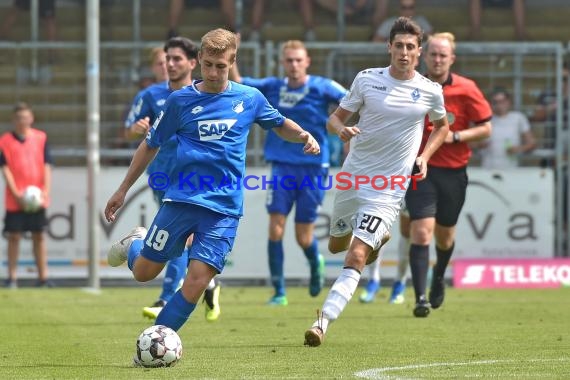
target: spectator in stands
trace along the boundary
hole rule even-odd
[[[239,32],[236,17],[236,13],[235,0],[221,0],[217,1],[207,0],[170,0],[170,7],[168,21],[168,30],[167,39],[173,37],[178,36],[178,26],[185,2],[187,6],[201,7],[205,7],[218,4],[223,17],[224,17],[225,28],[234,32]],[[243,0],[244,4],[251,2],[251,24],[250,39],[255,40],[259,40],[260,32],[263,25],[263,12],[265,4],[265,0]],[[247,8],[244,5],[244,10]]]
[[[427,19],[421,15],[416,15],[416,4],[415,0],[399,0],[399,16],[412,18],[422,29],[424,34],[424,40],[433,32],[433,28]],[[375,42],[385,42],[389,40],[389,34],[392,26],[397,17],[392,17],[387,19],[376,29],[372,39]]]
[[[0,30],[0,39],[7,39],[15,24],[19,15],[23,11],[29,11],[31,6],[31,0],[14,0],[13,5],[7,13],[2,23],[2,26]],[[39,14],[45,25],[47,40],[52,41],[56,39],[55,1],[56,0],[41,0],[39,3]]]
[[[486,7],[512,7],[514,20],[515,36],[517,40],[527,40],[528,38],[525,25],[525,0],[470,0],[469,4],[471,28],[470,33],[472,41],[481,38],[481,19],[482,9]]]
[[[0,166],[6,183],[5,192],[5,205],[4,234],[8,241],[8,276],[5,286],[12,289],[17,288],[17,267],[20,243],[23,233],[31,232],[31,236],[38,275],[37,287],[52,287],[47,278],[48,273],[46,241],[44,232],[47,225],[46,210],[49,203],[49,195],[51,184],[51,158],[47,142],[47,136],[45,132],[33,128],[34,116],[31,107],[22,102],[15,105],[13,112],[13,130],[5,133],[0,137]],[[24,190],[29,186],[35,186],[41,189],[43,205],[37,210],[25,210],[23,196]]]
[[[304,40],[307,42],[311,42],[316,40],[315,25],[314,17],[313,0],[298,0],[299,11],[302,19],[304,30]]]
[[[3,20],[1,29],[0,30],[0,40],[7,40],[19,16],[22,11],[29,11],[31,6],[31,0],[14,0],[13,5],[8,11],[6,16]],[[55,41],[56,37],[55,1],[56,0],[40,0],[39,3],[39,15],[45,26],[46,38],[49,41]],[[49,48],[47,59],[50,64],[56,60],[56,52]]]
[[[388,0],[345,0],[344,16],[350,18],[358,17],[359,16],[370,17],[370,22],[373,32],[378,27],[387,15]],[[313,1],[317,3],[322,8],[331,12],[336,13],[338,12],[338,0],[300,0],[301,4],[301,11],[302,15],[309,11]],[[303,16],[305,26],[309,25],[314,26],[314,23],[312,19],[312,8],[308,16]],[[316,40],[316,36],[312,35],[312,36],[306,32],[305,39],[307,41]],[[314,37],[311,39],[306,37]]]
[[[556,124],[558,111],[558,98],[556,90],[548,88],[540,93],[537,100],[537,105],[531,117],[531,122],[544,123],[544,131],[542,137],[545,142],[545,148],[554,149],[556,142]],[[568,115],[568,85],[569,69],[567,64],[565,64],[562,71],[562,79],[563,83],[561,99],[563,107],[562,111],[563,127],[567,131]],[[554,167],[554,159],[544,159],[540,166],[547,167]]]
[[[538,97],[538,104],[530,121],[545,123],[544,138],[548,142],[546,147],[554,150],[556,147],[557,135],[557,128],[556,124],[558,112],[562,112],[562,117],[564,133],[561,144],[564,148],[564,155],[568,155],[568,149],[570,137],[567,129],[569,113],[568,84],[570,72],[567,62],[565,63],[562,72],[562,77],[563,85],[561,94],[557,94],[556,90],[548,89],[544,90]],[[568,209],[567,202],[568,184],[567,167],[562,167],[563,198],[557,202],[563,210],[563,230],[568,232]],[[541,166],[555,168],[556,166],[554,154],[551,158],[542,159]],[[559,111],[558,104],[559,95],[561,99],[563,109]],[[564,236],[569,236],[566,232]]]
[[[314,14],[313,4],[314,0],[296,0],[295,2],[299,9],[304,29],[304,40],[310,42],[316,40]],[[256,42],[261,39],[261,30],[263,22],[263,17],[265,9],[265,0],[252,0],[252,26],[248,40]]]
[[[493,133],[488,139],[474,143],[476,147],[481,149],[482,167],[490,169],[510,169],[518,166],[518,155],[528,153],[535,149],[536,145],[536,140],[531,130],[529,121],[524,113],[512,110],[512,99],[510,94],[505,88],[498,88],[492,93],[491,100],[493,115],[491,122],[493,126]]]
[[[546,89],[538,96],[537,106],[532,116],[531,120],[534,122],[555,122],[558,109],[558,99],[556,91],[550,89]],[[562,94],[562,101],[565,106],[563,110],[563,115],[564,125],[567,125],[568,115],[568,80],[570,72],[567,64],[564,64],[562,72],[562,79],[563,83]],[[555,130],[555,126],[552,126],[551,130]],[[552,139],[555,138],[551,135],[550,135]]]

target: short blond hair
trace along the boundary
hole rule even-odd
[[[432,40],[435,39],[444,39],[449,41],[450,46],[452,50],[452,52],[455,52],[456,47],[455,38],[454,34],[450,32],[440,32],[429,36],[426,44],[428,49],[429,49],[429,45]]]
[[[149,62],[151,66],[154,65],[155,61],[159,55],[164,54],[164,52],[163,47],[153,47],[149,52]]]
[[[211,55],[216,56],[222,55],[228,51],[233,51],[233,55],[229,59],[234,62],[237,51],[237,38],[234,32],[221,28],[217,28],[208,32],[202,37],[200,51],[202,52],[206,52]]]
[[[308,52],[306,47],[304,43],[302,41],[298,40],[287,40],[282,46],[281,53],[283,54],[285,50],[290,49],[300,49],[304,50]]]

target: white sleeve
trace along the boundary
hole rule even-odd
[[[527,118],[523,113],[519,112],[518,114],[519,116],[518,129],[520,134],[528,132],[531,130],[530,124]]]
[[[363,77],[361,71],[355,78],[349,90],[346,94],[342,99],[340,103],[340,107],[349,111],[353,112],[357,112],[361,107],[363,103],[362,88]]]

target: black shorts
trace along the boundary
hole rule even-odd
[[[55,17],[55,0],[39,0],[39,14],[41,18],[50,18]],[[31,7],[31,0],[14,0],[14,6],[22,10],[29,11]]]
[[[406,195],[406,204],[411,220],[417,220],[431,217],[435,217],[437,224],[446,227],[451,227],[456,225],[465,200],[466,192],[468,181],[466,167],[456,169],[433,167],[429,165],[426,179],[422,181],[416,182],[416,188],[414,191],[410,185]]]
[[[32,213],[26,213],[21,211],[13,212],[7,211],[4,220],[4,234],[12,232],[40,232],[44,231],[47,225],[46,209],[40,209],[39,211]]]

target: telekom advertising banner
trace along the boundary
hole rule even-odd
[[[466,201],[457,225],[457,239],[454,259],[472,258],[501,259],[536,259],[553,257],[554,236],[553,231],[553,176],[551,171],[527,168],[506,172],[495,172],[474,168],[468,170],[469,182]],[[50,276],[86,278],[88,257],[87,194],[87,176],[85,168],[57,168],[53,169],[52,201],[47,213],[48,218],[47,241]],[[265,279],[269,277],[267,258],[268,216],[265,207],[267,181],[271,171],[268,167],[249,169],[241,184],[244,190],[244,215],[240,223],[234,247],[222,276],[228,278]],[[105,223],[102,213],[106,202],[124,177],[127,168],[101,168],[96,198],[101,212],[99,223],[99,239],[101,263],[101,278],[132,278],[131,274],[126,267],[110,268],[106,266],[106,254],[109,247],[136,226],[150,226],[157,209],[149,186],[163,184],[166,178],[143,175],[132,188],[114,224]],[[335,192],[375,178],[356,178],[347,173],[341,174],[337,171],[331,171],[331,176],[321,184],[327,189],[325,199],[316,222],[315,233],[321,252],[325,255],[327,278],[335,278],[343,266],[344,254],[331,255],[327,249],[328,233]],[[287,221],[284,243],[285,251],[285,275],[292,279],[306,279],[309,274],[308,263],[295,240],[294,209]],[[399,228],[397,219],[392,228],[392,238],[383,251],[382,256],[383,263],[382,276],[388,278],[394,277],[399,237]],[[21,246],[19,269],[19,278],[36,277],[30,240],[25,240]],[[6,240],[0,238],[0,251],[2,255],[0,278],[6,276]],[[381,187],[388,184],[379,172],[374,185]],[[398,179],[388,177],[389,186],[398,186]],[[4,215],[3,202],[0,202],[0,215]]]
[[[453,264],[453,283],[455,288],[557,288],[563,286],[570,286],[570,259],[498,260],[475,259],[471,260],[455,260]]]

